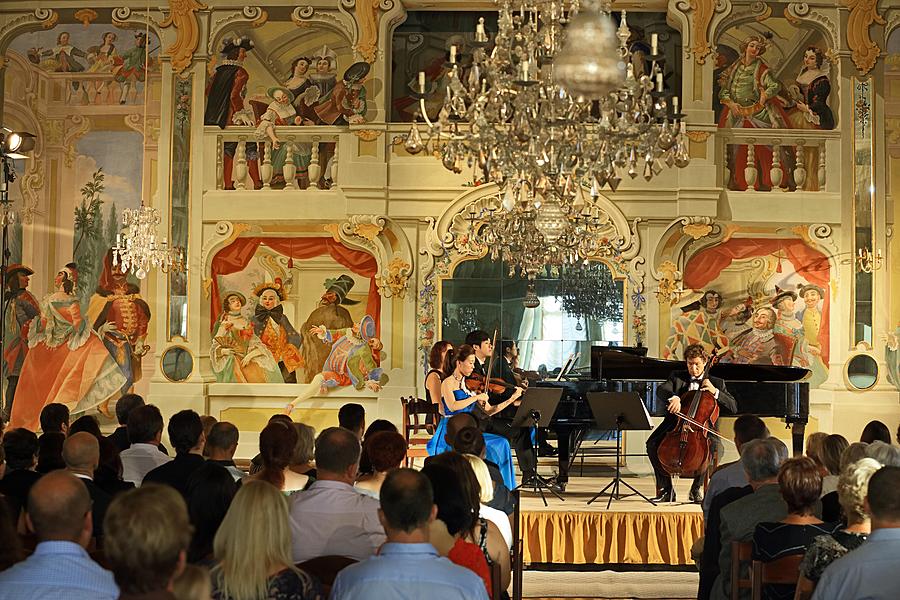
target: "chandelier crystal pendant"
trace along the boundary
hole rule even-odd
[[[602,321],[622,321],[623,315],[622,292],[617,286],[607,266],[599,262],[593,262],[576,269],[568,268],[562,270],[555,295],[566,313],[585,323],[590,319]]]
[[[614,25],[607,0],[498,0],[498,33],[491,43],[482,17],[476,25],[471,64],[462,65],[457,59],[459,48],[450,47],[445,101],[435,121],[426,112],[425,74],[420,72],[414,96],[420,100],[419,112],[428,126],[429,140],[437,142],[443,167],[458,173],[465,167],[473,168],[477,179],[499,185],[499,199],[480,214],[469,215],[473,234],[480,234],[495,254],[512,264],[511,270],[533,279],[543,266],[575,265],[597,255],[605,242],[600,238],[602,213],[594,203],[604,186],[615,192],[624,177],[643,176],[648,182],[667,166],[685,167],[691,159],[676,96],[669,101],[663,89],[663,57],[658,50],[658,35],[652,34],[652,52],[636,71],[627,46],[631,35],[624,10],[618,28]],[[406,141],[407,150],[415,154],[425,147],[414,122]]]
[[[168,247],[167,238],[163,237],[161,242],[157,242],[157,227],[161,221],[158,210],[143,204],[137,209],[124,209],[122,219],[124,230],[116,235],[116,245],[112,247],[113,255],[113,266],[121,265],[122,272],[130,271],[140,279],[144,279],[152,268],[159,268],[165,273],[184,270],[184,259],[183,252],[180,248],[174,251]]]

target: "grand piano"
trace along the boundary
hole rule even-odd
[[[666,406],[656,395],[656,388],[667,379],[672,371],[685,369],[684,361],[672,361],[646,357],[646,348],[609,347],[595,346],[591,350],[591,366],[589,374],[574,374],[560,381],[546,380],[531,383],[537,386],[563,388],[564,394],[551,422],[551,428],[557,435],[559,468],[557,482],[565,489],[572,459],[585,433],[595,426],[586,398],[587,392],[638,392],[652,416],[665,416]],[[809,385],[803,380],[811,373],[805,368],[768,365],[750,365],[719,363],[712,367],[711,374],[724,380],[738,407],[738,414],[752,414],[762,417],[780,417],[792,431],[793,450],[795,454],[802,453],[805,427],[809,413]]]

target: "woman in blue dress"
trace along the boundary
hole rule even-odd
[[[441,383],[441,404],[445,418],[440,421],[432,438],[426,446],[430,455],[439,454],[450,449],[445,439],[447,419],[456,414],[475,411],[476,405],[489,416],[501,411],[511,404],[519,405],[520,401],[521,389],[517,389],[511,397],[500,404],[492,405],[488,402],[488,393],[475,394],[466,388],[465,378],[473,373],[475,361],[474,349],[469,345],[462,345],[454,351],[447,353],[444,372],[452,373]],[[486,460],[494,462],[499,468],[506,486],[511,490],[516,486],[514,466],[509,441],[505,438],[496,434],[483,433],[486,449]]]

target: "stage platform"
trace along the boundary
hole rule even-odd
[[[570,477],[563,502],[545,492],[548,504],[545,508],[540,496],[528,491],[523,491],[521,521],[524,544],[524,560],[527,569],[529,564],[606,565],[649,565],[692,566],[691,547],[703,533],[703,517],[700,505],[686,502],[691,480],[681,480],[676,483],[676,495],[685,502],[652,505],[635,495],[613,502],[608,510],[606,495],[589,505],[585,504],[612,479],[613,471],[609,469],[609,475],[599,474],[593,469],[590,477]],[[655,494],[654,477],[629,475],[622,478],[649,498]],[[622,492],[629,492],[623,485]]]

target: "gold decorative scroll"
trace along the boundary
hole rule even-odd
[[[851,57],[858,70],[864,75],[869,72],[882,52],[880,48],[871,38],[869,30],[873,22],[884,26],[887,22],[877,11],[877,0],[842,0],[843,4],[850,9],[847,25],[847,42],[852,52]]]
[[[170,13],[168,17],[159,24],[163,29],[173,25],[176,29],[177,35],[175,43],[166,49],[166,53],[170,55],[172,68],[175,73],[180,73],[190,65],[200,41],[199,24],[195,12],[208,7],[197,0],[169,0]]]
[[[383,132],[379,130],[367,129],[362,129],[360,130],[353,130],[352,133],[360,139],[368,142],[373,141],[379,137]]]
[[[356,0],[355,13],[355,18],[357,22],[359,33],[356,50],[367,63],[374,63],[377,54],[379,19],[379,9],[388,8],[393,4],[389,1],[385,7],[381,0]]]
[[[695,130],[688,130],[686,133],[687,137],[692,141],[698,143],[706,142],[711,135],[709,131]]]
[[[74,18],[78,21],[82,23],[85,27],[89,26],[92,22],[98,18],[98,14],[95,10],[88,8],[84,8],[74,13]]]
[[[692,11],[691,20],[694,59],[699,64],[705,64],[706,57],[711,53],[712,49],[709,39],[709,26],[715,11],[715,0],[690,0],[689,4]]]

